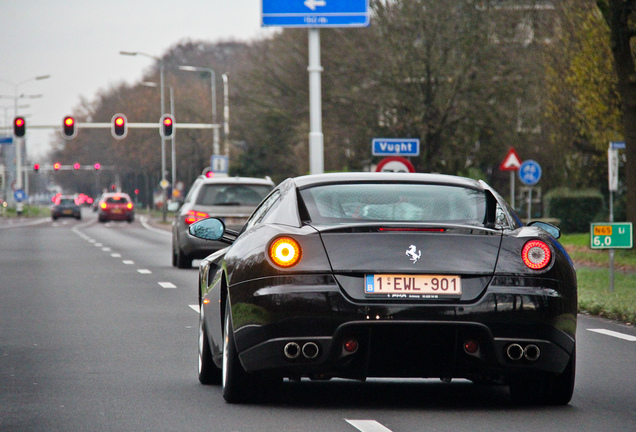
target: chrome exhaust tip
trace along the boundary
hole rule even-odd
[[[295,359],[300,355],[301,351],[300,345],[295,342],[290,342],[285,345],[284,350],[284,356],[291,360]]]
[[[319,348],[317,344],[313,342],[308,342],[303,345],[302,349],[302,353],[305,357],[309,359],[313,359],[317,357],[319,353]]]
[[[532,361],[534,361],[538,360],[541,354],[540,348],[537,345],[531,344],[527,346],[526,346],[524,350],[524,356],[527,360]]]
[[[508,358],[514,361],[517,361],[524,357],[524,349],[521,345],[514,343],[509,345],[506,351]]]

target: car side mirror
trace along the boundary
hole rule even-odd
[[[540,228],[547,232],[553,237],[556,239],[560,238],[561,234],[561,232],[559,228],[551,224],[545,222],[539,221],[533,221],[529,223],[528,222],[528,226],[535,226]]]
[[[220,241],[228,244],[232,244],[238,236],[238,232],[226,228],[224,223],[222,220],[215,218],[207,218],[190,225],[188,232],[195,237],[206,240],[216,241]]]

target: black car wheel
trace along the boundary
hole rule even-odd
[[[175,257],[173,258],[175,262],[177,267],[181,269],[191,268],[192,266],[192,258],[191,258],[187,255],[180,250],[182,249],[177,248],[175,252]]]
[[[198,354],[199,359],[198,372],[198,377],[201,384],[221,384],[221,371],[214,363],[212,357],[204,321],[204,311],[202,305],[200,307]]]
[[[222,394],[227,403],[238,403],[247,401],[254,395],[253,380],[243,368],[238,357],[234,339],[230,305],[229,298],[226,302],[224,325],[223,359],[222,378]]]
[[[562,374],[554,376],[535,377],[534,379],[518,379],[512,380],[509,384],[512,401],[517,404],[524,405],[567,405],[571,400],[573,393],[575,380],[576,358],[576,350],[574,350],[566,368]]]

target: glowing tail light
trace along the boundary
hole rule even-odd
[[[522,259],[525,265],[531,269],[536,270],[541,270],[548,266],[551,260],[551,251],[549,247],[545,242],[538,240],[530,240],[524,246],[522,252]]]
[[[128,208],[126,209],[132,210],[133,208],[133,203],[129,202],[130,203],[127,203],[126,207]]]
[[[186,225],[190,225],[200,220],[202,220],[210,217],[208,213],[191,210],[191,212],[190,210],[185,218],[185,221]]]
[[[289,237],[282,237],[277,239],[270,245],[269,252],[270,257],[275,264],[281,267],[286,268],[292,267],[300,261],[302,253],[302,250],[297,241]]]
[[[100,204],[100,206],[102,209],[106,209],[107,208],[107,204],[104,202]]]

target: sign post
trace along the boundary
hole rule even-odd
[[[609,249],[610,259],[610,266],[609,270],[610,282],[610,291],[614,292],[614,249],[628,249],[633,247],[633,231],[632,223],[599,222],[601,223],[591,223],[590,235],[591,241],[589,246],[593,249]]]
[[[520,159],[514,148],[510,148],[506,156],[502,162],[499,167],[501,171],[510,171],[510,203],[514,209],[515,206],[515,172],[519,170],[521,163]]]
[[[525,160],[521,165],[519,169],[519,177],[522,183],[530,187],[528,197],[528,212],[527,216],[528,222],[531,218],[532,192],[532,186],[536,185],[541,178],[542,170],[540,166],[536,161],[532,160]]]
[[[323,69],[320,63],[320,27],[365,27],[369,25],[369,0],[349,0],[345,1],[327,0],[284,1],[276,0],[262,0],[262,26],[302,27],[308,29],[309,71],[309,85],[310,123],[309,142],[310,174],[324,173],[324,138],[322,130],[321,83],[321,73]]]

